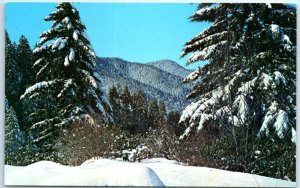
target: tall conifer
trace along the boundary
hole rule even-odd
[[[287,135],[294,141],[296,124],[296,9],[286,4],[229,4],[204,3],[199,5],[197,10],[189,19],[194,22],[209,22],[213,24],[185,44],[182,55],[185,56],[190,53],[187,64],[205,60],[210,62],[206,65],[193,72],[184,79],[183,83],[199,80],[198,84],[193,87],[191,93],[186,97],[195,101],[185,108],[179,122],[188,126],[181,138],[185,138],[195,130],[200,130],[206,126],[245,126],[258,130],[259,136],[274,134],[281,138]]]
[[[33,66],[37,72],[36,77],[37,82],[26,90],[21,98],[25,100],[31,113],[29,123],[31,123],[30,129],[30,136],[35,144],[43,148],[51,148],[56,137],[62,129],[73,123],[80,124],[94,124],[109,123],[113,121],[110,115],[110,106],[100,86],[101,85],[100,76],[94,71],[95,67],[95,54],[85,32],[86,27],[80,20],[79,12],[73,7],[71,3],[59,3],[56,7],[57,9],[44,19],[47,21],[52,21],[52,26],[50,30],[43,32],[40,36],[41,40],[33,52],[37,59]]]

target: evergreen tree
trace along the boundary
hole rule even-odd
[[[128,85],[126,85],[124,89],[123,94],[121,96],[123,103],[124,107],[128,108],[126,109],[132,108],[130,107],[132,104],[132,97],[128,87]]]
[[[112,107],[112,112],[114,121],[116,125],[120,125],[120,124],[122,120],[120,116],[121,110],[121,101],[119,93],[116,87],[114,85],[110,90],[108,95],[109,97],[109,101]]]
[[[26,130],[26,118],[25,116],[26,112],[24,112],[23,106],[20,100],[20,96],[24,93],[26,88],[31,84],[32,84],[35,76],[33,71],[32,69],[33,61],[33,57],[32,52],[30,48],[28,40],[22,35],[20,38],[19,43],[16,48],[16,58],[15,56],[16,62],[17,72],[18,94],[16,99],[12,104],[15,110],[17,117],[19,121],[19,124],[22,130]]]
[[[13,107],[9,106],[7,99],[5,97],[5,164],[9,164],[13,165],[16,164],[22,155],[21,150],[24,145],[25,141],[22,131],[20,130],[20,126],[19,126],[17,117]]]
[[[126,85],[123,91],[121,91],[121,95],[116,86],[112,87],[109,92],[109,101],[112,107],[113,113],[113,117],[116,123],[119,127],[125,131],[130,134],[141,133],[145,133],[147,129],[147,117],[148,107],[146,95],[142,90],[139,90],[132,94],[131,94],[127,85]],[[118,86],[119,89],[122,86]]]
[[[122,129],[127,131],[128,133],[133,134],[135,131],[135,124],[133,121],[133,114],[132,101],[132,97],[128,87],[128,85],[126,85],[123,92],[121,96],[121,115],[122,119],[121,120],[120,125]]]
[[[20,82],[21,86],[21,88],[20,88],[22,92],[25,92],[26,87],[33,83],[35,76],[35,75],[32,69],[33,63],[33,57],[32,52],[30,48],[28,40],[22,35],[20,38],[19,43],[17,47],[17,62],[19,69],[19,77],[21,78]]]
[[[6,30],[5,32],[5,80],[5,95],[6,95],[9,102],[14,106],[14,103],[19,100],[18,99],[20,95],[20,94],[19,82],[20,80],[18,76],[18,69],[16,61],[16,44],[12,43]]]
[[[148,127],[154,129],[156,129],[158,127],[159,119],[159,109],[157,103],[158,102],[154,99],[150,99],[149,105],[148,116],[147,114]]]
[[[287,136],[295,138],[296,120],[295,104],[296,92],[296,9],[286,4],[223,4],[203,3],[198,6],[198,11],[189,19],[194,22],[211,22],[213,24],[184,45],[182,57],[190,53],[187,64],[205,60],[210,62],[206,65],[193,72],[185,78],[182,82],[200,81],[192,89],[187,98],[194,98],[195,102],[186,107],[181,116],[180,123],[188,126],[181,139],[186,137],[195,129],[199,130],[208,125],[227,126],[242,126],[257,130],[260,136],[274,134],[281,138]]]
[[[135,93],[133,95],[133,118],[135,122],[136,132],[139,133],[145,133],[147,129],[147,116],[148,108],[146,94],[140,89]]]
[[[158,125],[161,126],[165,125],[166,124],[167,114],[166,107],[163,101],[160,101],[158,107],[159,114],[158,119]]]
[[[120,96],[119,95],[117,88],[114,86],[110,89],[109,94],[109,101],[112,106],[116,106],[114,105],[120,102],[118,101]]]
[[[35,84],[29,87],[21,97],[31,113],[29,115],[29,122],[31,125],[29,129],[30,139],[41,149],[51,151],[56,137],[60,134],[61,129],[65,129],[69,125],[73,123],[92,124],[111,123],[112,119],[110,115],[110,106],[100,86],[100,76],[94,72],[95,66],[95,54],[85,33],[85,26],[80,20],[79,12],[69,3],[60,3],[55,7],[58,9],[45,18],[45,21],[52,21],[52,26],[50,30],[43,32],[40,36],[41,40],[33,52],[37,59],[33,66],[37,71]]]
[[[172,111],[168,113],[167,118],[167,125],[173,130],[176,135],[176,136],[180,136],[184,131],[184,127],[181,127],[178,123],[180,119],[180,112],[178,111]]]
[[[24,88],[22,92],[22,79],[20,75],[21,75],[22,71],[18,63],[18,58],[19,54],[17,49],[18,47],[16,44],[11,42],[8,34],[6,30],[5,35],[6,35],[5,46],[5,64],[6,68],[5,75],[5,94],[10,104],[15,111],[18,121],[19,126],[20,124],[21,130],[24,130],[24,127],[22,126],[23,110],[22,105],[19,99],[21,95],[24,90]]]

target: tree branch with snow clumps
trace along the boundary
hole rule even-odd
[[[191,54],[187,60],[186,65],[200,61],[209,60],[208,64],[193,72],[184,79],[183,83],[200,80],[192,89],[187,98],[195,101],[183,111],[179,123],[187,127],[181,139],[187,138],[197,127],[197,131],[209,126],[221,127],[228,126],[238,126],[255,127],[260,124],[257,134],[261,136],[269,136],[271,130],[281,139],[287,136],[294,142],[294,135],[296,127],[295,95],[296,89],[295,83],[296,77],[296,10],[285,4],[222,4],[205,3],[199,5],[198,10],[190,17],[190,21],[201,22],[212,22],[213,24],[185,44],[181,57]],[[276,102],[276,112],[273,107]]]
[[[34,54],[37,60],[33,66],[37,71],[37,83],[27,89],[21,98],[26,103],[31,115],[29,120],[32,124],[29,129],[32,140],[38,147],[53,146],[53,138],[59,135],[62,129],[67,129],[68,125],[80,121],[90,124],[109,124],[113,122],[111,115],[111,108],[101,87],[97,85],[101,83],[101,79],[94,76],[96,56],[88,39],[85,33],[86,26],[80,20],[79,12],[73,7],[71,3],[59,3],[56,7],[57,9],[44,19],[53,22],[51,29],[40,34],[41,41],[34,50]]]

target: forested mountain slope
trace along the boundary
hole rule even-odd
[[[119,58],[97,58],[96,65],[97,63],[97,71],[103,78],[103,85],[105,92],[108,92],[110,88],[114,85],[120,85],[123,89],[127,83],[130,91],[135,91],[138,89],[142,89],[146,93],[148,97],[152,97],[157,99],[159,101],[164,101],[166,105],[168,110],[181,110],[183,106],[187,105],[185,98],[188,91],[189,85],[180,85],[181,80],[191,71],[185,69],[173,61],[167,60],[155,62],[150,63],[146,64],[131,62],[129,62]],[[176,66],[178,71],[176,73]]]
[[[171,60],[158,60],[160,61],[151,62],[147,64],[158,68],[162,70],[170,73],[181,77],[185,77],[187,75],[192,71],[187,69],[186,69],[175,62]]]

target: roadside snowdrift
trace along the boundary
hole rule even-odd
[[[61,165],[50,161],[41,161],[24,167],[20,167],[5,165],[5,185],[43,185],[62,186],[66,185],[77,186],[163,186],[234,186],[261,187],[265,186],[270,187],[295,187],[297,183],[250,174],[227,171],[203,167],[184,166],[174,161],[158,158],[144,160],[140,163],[132,163],[115,160],[106,159],[90,160],[84,162],[81,166],[73,167]]]

